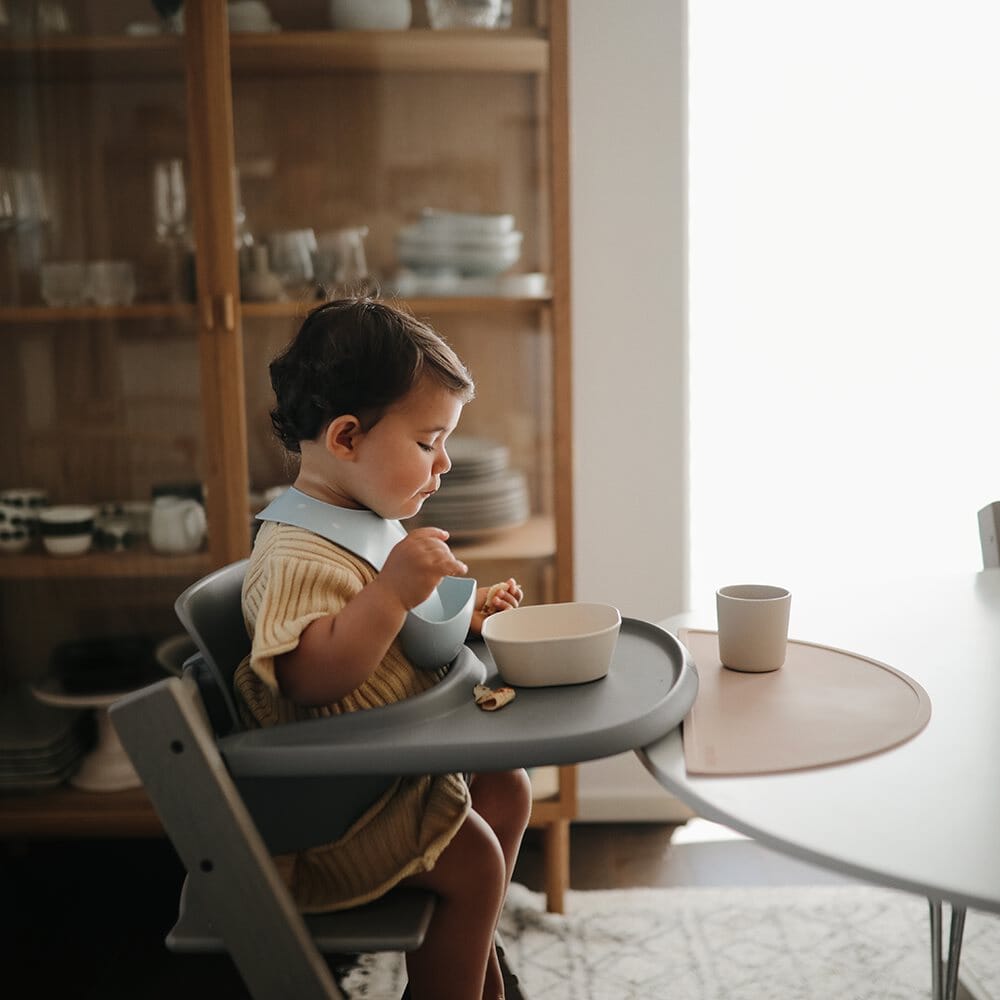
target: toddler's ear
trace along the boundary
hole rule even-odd
[[[363,431],[359,420],[354,415],[346,414],[334,418],[327,427],[324,436],[324,444],[327,450],[335,457],[350,460],[354,457],[356,443]]]

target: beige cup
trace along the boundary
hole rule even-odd
[[[779,669],[785,661],[791,596],[788,590],[776,586],[748,584],[728,586],[719,589],[716,596],[718,623],[720,659],[724,667],[743,672],[766,672]]]

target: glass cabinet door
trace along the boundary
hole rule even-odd
[[[7,0],[0,37],[0,417],[0,698],[44,695],[71,711],[179,668],[184,651],[172,603],[182,589],[211,569],[249,554],[253,512],[296,475],[270,431],[268,363],[322,298],[363,289],[400,301],[452,343],[478,382],[451,449],[456,462],[438,508],[424,515],[451,531],[460,555],[483,583],[517,575],[530,603],[572,599],[572,556],[566,96],[566,0],[491,2],[344,4],[268,0],[266,24],[258,6],[172,0]],[[156,821],[140,789],[80,800],[51,772],[24,797],[2,801],[0,832],[31,835],[156,833]],[[560,799],[535,805],[539,816],[564,825],[572,810],[572,780],[565,774]],[[436,20],[486,11],[512,20],[487,29]],[[407,25],[337,20],[347,11],[369,19],[375,7],[407,15]]]
[[[189,81],[212,62],[203,55],[210,36],[198,16],[189,32],[169,1],[22,2],[5,4],[6,22],[0,26],[0,329],[0,410],[6,431],[0,440],[0,651],[3,689],[55,677],[83,693],[148,679],[158,643],[179,631],[172,604],[179,590],[211,568],[248,552],[249,530],[242,415],[224,428],[217,417],[234,399],[241,415],[242,376],[232,319],[215,270],[203,264],[207,215],[199,210],[216,192],[203,164],[217,152],[202,141],[213,92],[202,90],[193,103]],[[230,220],[229,259],[236,261]]]
[[[477,380],[477,398],[467,406],[450,447],[454,468],[418,519],[449,530],[461,557],[485,581],[515,575],[524,583],[527,602],[569,598],[569,519],[557,517],[557,415],[550,22],[564,7],[523,0],[490,28],[457,19],[489,16],[490,3],[310,5],[293,0],[268,0],[269,17],[229,20],[247,430],[252,500],[260,506],[296,473],[271,433],[268,362],[290,340],[308,310],[328,297],[365,290],[400,302],[451,342]]]

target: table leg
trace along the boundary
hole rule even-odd
[[[948,956],[946,961],[942,955],[943,920],[942,915],[942,905],[939,901],[929,900],[930,914],[932,993],[933,1000],[957,1000],[959,967],[966,912],[965,908],[952,906]]]
[[[966,911],[964,907],[957,907],[953,905],[952,910],[948,963],[945,1000],[956,1000],[958,987],[958,977]]]
[[[944,972],[942,957],[942,907],[941,902],[929,899],[930,917],[931,952],[931,966],[932,1000],[943,1000]]]

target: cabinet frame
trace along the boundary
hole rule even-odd
[[[554,508],[552,553],[527,552],[524,557],[548,562],[554,600],[573,600],[573,554],[568,43],[568,0],[540,4],[539,28],[501,32],[290,32],[274,35],[230,37],[223,3],[196,3],[187,6],[184,43],[175,38],[75,37],[0,43],[0,80],[8,82],[27,66],[60,79],[82,74],[115,80],[157,75],[184,76],[198,292],[195,304],[143,303],[123,307],[55,309],[39,306],[0,307],[0,339],[26,327],[95,320],[125,323],[159,318],[194,321],[199,361],[209,548],[192,557],[90,555],[66,562],[34,553],[0,560],[0,586],[24,579],[111,577],[193,578],[248,554],[250,543],[247,509],[248,462],[243,339],[243,318],[294,316],[300,305],[240,303],[237,255],[232,237],[236,212],[232,175],[236,164],[232,89],[234,76],[268,73],[321,73],[333,67],[368,72],[418,71],[501,72],[533,75],[538,80],[538,100],[547,103],[541,182],[547,186],[551,293],[535,298],[416,298],[408,304],[421,313],[534,310],[551,335]],[[96,793],[65,787],[38,794],[4,796],[0,813],[0,837],[60,836],[158,836],[161,830],[142,790]],[[560,766],[558,794],[535,802],[531,824],[544,830],[549,908],[562,913],[569,872],[569,825],[577,812],[576,769]],[[503,553],[503,543],[487,545],[489,559]]]

